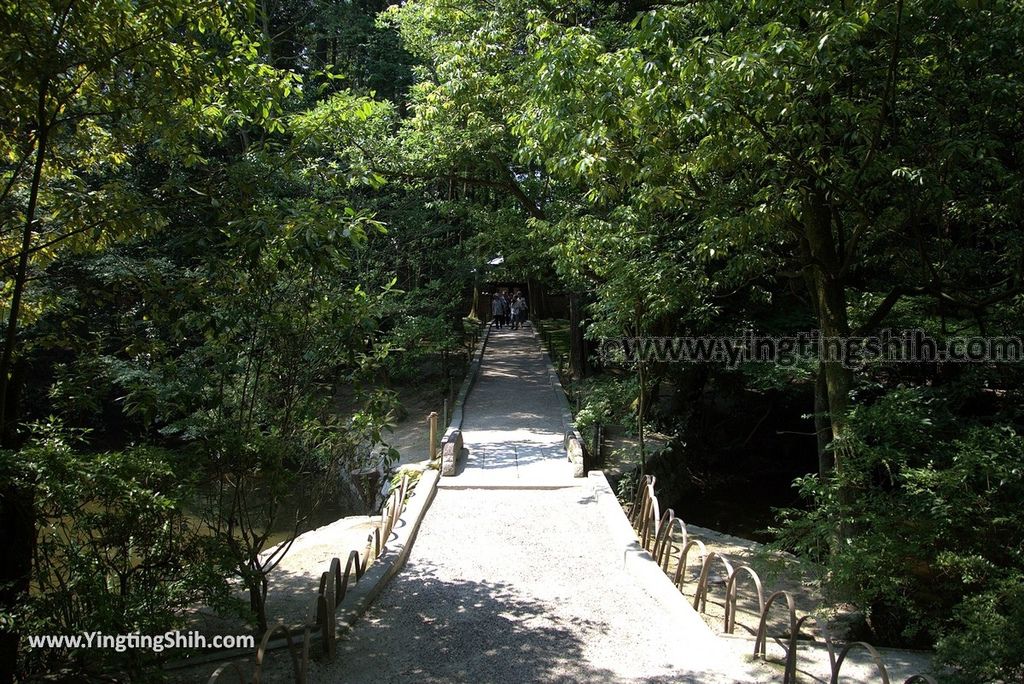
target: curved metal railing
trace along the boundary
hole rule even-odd
[[[746,564],[735,565],[722,553],[708,550],[702,541],[691,538],[684,522],[669,508],[662,514],[655,490],[655,477],[647,475],[639,482],[627,516],[644,549],[650,551],[653,561],[671,578],[674,585],[682,592],[687,579],[687,557],[691,548],[698,547],[701,561],[699,578],[693,599],[693,607],[702,613],[706,611],[709,586],[716,560],[725,572],[725,615],[723,631],[732,635],[737,624],[738,598],[741,576],[746,575],[754,589],[757,601],[759,622],[756,630],[741,624],[755,637],[753,656],[767,660],[767,642],[770,636],[785,652],[784,684],[796,683],[798,647],[800,640],[813,640],[813,636],[801,639],[801,630],[808,620],[818,624],[818,620],[809,614],[798,618],[795,599],[789,591],[776,591],[765,598],[763,583],[754,569]],[[870,644],[860,641],[845,643],[837,658],[835,643],[820,623],[819,628],[828,651],[832,684],[838,684],[843,665],[852,649],[862,649],[868,652],[883,684],[890,684],[889,672],[879,652]],[[768,618],[772,607],[784,598],[788,614],[788,631],[777,635],[768,635]],[[905,680],[904,684],[938,684],[934,678],[925,674],[916,674]],[[674,531],[678,533],[678,539],[673,537]]]
[[[248,680],[241,665],[236,661],[220,665],[207,680],[207,684],[216,684],[228,676],[242,684],[260,684],[267,653],[274,638],[283,638],[292,662],[292,672],[295,684],[305,684],[308,671],[311,633],[319,634],[323,656],[329,661],[335,657],[337,649],[337,609],[344,601],[353,577],[356,584],[362,579],[371,560],[383,555],[404,510],[409,486],[408,474],[403,476],[399,486],[392,489],[381,511],[379,523],[368,536],[364,551],[350,550],[343,571],[340,557],[330,559],[328,570],[321,574],[318,590],[311,604],[306,623],[297,628],[290,628],[281,622],[266,630],[256,651],[252,679]]]

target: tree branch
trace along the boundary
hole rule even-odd
[[[546,217],[542,208],[538,205],[526,194],[509,168],[495,154],[490,154],[491,160],[502,169],[507,179],[507,188],[512,194],[516,198],[531,217],[543,221]]]
[[[879,114],[869,147],[855,180],[855,184],[860,180],[863,174],[876,155],[886,120],[889,114],[890,109],[895,110],[895,82],[898,64],[903,6],[903,0],[897,0],[897,12],[895,30],[886,79],[886,83],[883,91]]]

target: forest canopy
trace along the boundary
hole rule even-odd
[[[265,630],[268,530],[293,513],[295,534],[310,511],[285,512],[284,501],[304,483],[360,472],[400,410],[393,386],[465,351],[466,317],[491,277],[528,284],[534,293],[565,294],[580,427],[621,419],[639,439],[641,469],[645,429],[669,434],[673,446],[648,465],[677,480],[722,466],[752,443],[724,438],[773,426],[739,418],[710,431],[722,407],[794,406],[786,420],[805,433],[792,454],[760,449],[796,478],[802,504],[777,513],[775,544],[818,565],[828,600],[859,606],[875,643],[935,648],[955,679],[973,682],[1024,677],[1024,425],[1021,363],[843,362],[804,357],[788,364],[681,364],[654,360],[601,368],[593,348],[606,338],[818,333],[834,339],[918,329],[939,342],[957,337],[1019,339],[1024,318],[1024,4],[1018,0],[921,0],[624,2],[520,0],[348,0],[183,0],[0,2],[0,449],[0,671],[5,682],[69,668],[153,676],[155,662],[114,655],[97,665],[74,652],[26,651],[23,636],[38,633],[165,631],[195,602],[244,613],[257,631]],[[249,600],[235,606],[230,582],[244,585]]]

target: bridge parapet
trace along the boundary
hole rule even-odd
[[[576,427],[574,417],[564,389],[558,374],[550,357],[545,350],[535,327],[531,326],[531,331],[535,341],[545,359],[549,382],[558,402],[562,426],[565,434],[563,441],[567,459],[573,465],[573,477],[582,478],[587,476],[588,465],[586,461],[586,452],[582,435]]]
[[[445,434],[442,440],[441,453],[441,476],[455,476],[457,463],[461,455],[463,448],[463,439],[461,430],[456,428],[452,427]]]
[[[418,482],[413,487],[407,475],[392,489],[380,515],[380,524],[368,535],[364,550],[350,550],[343,565],[339,556],[333,558],[327,571],[322,573],[316,594],[312,597],[307,618],[302,625],[274,624],[263,634],[255,653],[239,651],[211,655],[205,662],[231,658],[232,662],[221,664],[207,680],[208,684],[214,684],[226,679],[255,684],[268,679],[265,672],[268,652],[286,650],[291,662],[290,673],[276,672],[277,681],[286,676],[296,684],[305,684],[309,668],[311,647],[317,644],[320,657],[329,661],[336,656],[336,640],[367,608],[406,561],[421,521],[436,491],[438,475],[436,471],[428,469],[421,474]]]
[[[461,430],[464,416],[465,403],[479,375],[483,356],[485,352],[491,329],[489,324],[473,352],[467,372],[459,391],[452,405],[450,421],[441,440],[441,459],[440,470],[441,476],[450,477],[456,475],[456,467],[463,449],[463,442]]]
[[[585,453],[583,446],[583,441],[579,431],[574,428],[571,431],[566,433],[565,441],[565,445],[567,457],[573,467],[573,476],[579,478],[586,477]]]

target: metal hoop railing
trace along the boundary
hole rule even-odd
[[[660,559],[662,555],[662,548],[666,539],[670,536],[672,523],[676,518],[672,509],[666,509],[660,517],[655,529],[654,542],[651,553],[657,563],[660,565]]]
[[[702,613],[706,611],[711,571],[717,559],[726,572],[724,633],[732,634],[737,623],[739,582],[741,574],[746,574],[755,587],[759,611],[759,620],[756,632],[745,625],[740,625],[755,635],[754,656],[767,660],[768,615],[775,603],[784,597],[788,612],[789,633],[771,637],[786,653],[784,684],[796,683],[798,646],[801,629],[807,621],[818,622],[811,614],[797,618],[796,600],[789,591],[776,591],[765,600],[763,585],[755,570],[747,565],[734,566],[724,554],[708,550],[702,541],[691,537],[684,522],[669,508],[662,515],[655,491],[655,476],[647,475],[639,481],[627,516],[644,549],[650,551],[653,560],[671,579],[680,592],[687,580],[687,558],[691,547],[698,547],[701,560],[700,573],[692,604],[694,609]],[[884,684],[890,684],[889,673],[879,652],[867,642],[847,642],[837,658],[833,641],[819,624],[828,653],[831,675],[830,684],[837,684],[843,663],[851,650],[858,648],[868,651]],[[938,684],[934,678],[926,674],[916,674],[905,680],[904,684]],[[675,570],[670,570],[670,561],[674,557],[676,561]]]
[[[305,624],[301,628],[303,637],[298,642],[293,630],[280,623],[265,632],[255,655],[255,665],[252,680],[253,684],[260,684],[266,655],[272,639],[283,634],[292,661],[295,684],[305,684],[308,668],[311,629],[320,633],[324,656],[329,660],[336,656],[337,624],[336,610],[346,598],[352,576],[358,584],[364,575],[371,559],[380,558],[387,550],[386,544],[401,519],[409,489],[409,476],[404,474],[399,485],[391,490],[381,510],[380,522],[367,537],[367,544],[362,555],[356,550],[349,551],[343,571],[339,557],[332,558],[328,570],[321,574],[317,593],[312,602]],[[247,681],[244,671],[236,661],[220,665],[213,673],[206,684],[216,684],[230,671],[243,684]]]
[[[724,567],[726,572],[726,582],[734,571],[732,565],[724,555],[714,551],[708,553],[705,557],[693,602],[693,608],[702,613],[706,611],[708,588],[708,584],[710,577],[710,570],[714,560],[719,559]]]
[[[661,567],[664,572],[669,573],[669,561],[672,557],[672,551],[677,548],[681,550],[689,541],[688,533],[684,522],[673,515],[667,522],[665,533],[665,537],[660,547],[656,546],[654,555],[655,561]],[[681,538],[680,546],[675,544],[672,535],[673,527],[677,527]]]
[[[859,641],[856,641],[846,644],[840,653],[836,661],[832,671],[831,684],[838,684],[840,671],[848,653],[855,648],[862,648],[868,651],[879,672],[882,684],[890,684],[887,668],[886,668],[881,656],[875,648],[867,642]]]
[[[736,623],[738,581],[741,571],[749,576],[755,585],[760,614],[764,611],[765,604],[764,593],[762,583],[756,572],[749,566],[743,565],[736,568],[729,576],[727,580],[724,631],[729,634],[733,634]],[[755,631],[747,629],[753,633]]]
[[[655,477],[650,475],[646,475],[638,482],[634,494],[634,498],[628,516],[630,522],[635,529],[642,504],[642,500],[647,495],[647,485],[653,487],[656,481]]]
[[[695,546],[699,548],[702,568],[708,554],[708,551],[702,541],[694,539],[689,539],[682,548],[673,579],[674,585],[681,590],[687,579],[686,574],[688,553],[690,548]]]
[[[243,670],[237,662],[229,662],[221,665],[213,672],[206,684],[215,684],[220,681],[221,675],[230,669],[234,670],[234,674],[237,676],[239,684],[247,684],[246,679],[247,679]]]
[[[304,629],[302,640],[300,644],[296,644],[290,631],[282,622],[266,631],[257,650],[253,680],[253,684],[260,684],[266,654],[270,640],[278,633],[282,633],[287,641],[287,647],[292,661],[295,684],[305,684],[308,670],[310,633],[308,627]]]

